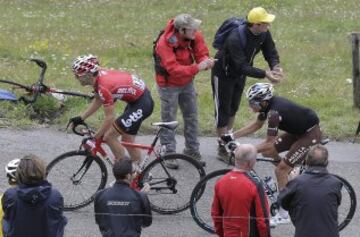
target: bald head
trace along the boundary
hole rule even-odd
[[[326,167],[328,164],[328,151],[325,146],[319,145],[315,145],[315,146],[311,148],[307,156],[306,160],[306,164],[309,166],[321,166]]]
[[[256,160],[257,155],[257,151],[254,145],[250,144],[240,144],[235,150],[235,165],[238,167],[248,163],[251,161]]]

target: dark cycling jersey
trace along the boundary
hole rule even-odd
[[[265,111],[261,112],[258,117],[258,120],[264,121],[264,120],[268,119],[268,136],[277,136],[277,130],[279,129],[291,134],[300,135],[305,133],[313,127],[319,123],[319,119],[316,113],[312,110],[294,103],[285,98],[279,96],[275,96],[269,100],[269,104]]]
[[[108,106],[113,104],[118,99],[127,102],[131,102],[135,101],[143,94],[146,87],[144,82],[137,76],[126,72],[121,71],[109,70],[100,70],[94,86],[95,93],[97,93],[102,101],[104,106]]]

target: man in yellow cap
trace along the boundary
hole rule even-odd
[[[270,32],[269,31],[270,24],[274,21],[275,15],[268,13],[263,7],[256,7],[249,11],[246,21],[242,24],[232,30],[225,39],[222,46],[218,50],[215,57],[217,60],[212,70],[212,86],[215,109],[215,115],[217,134],[219,138],[223,135],[232,131],[236,112],[238,111],[247,76],[261,79],[266,78],[272,83],[278,83],[283,77],[283,71],[280,65],[279,56]],[[254,57],[261,51],[270,68],[268,69],[261,69],[253,66]],[[229,162],[229,157],[220,139],[219,140],[218,155],[218,159]]]

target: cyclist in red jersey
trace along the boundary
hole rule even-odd
[[[75,59],[72,65],[72,69],[76,79],[84,86],[89,85],[93,87],[96,94],[92,102],[84,112],[79,116],[70,119],[69,121],[74,126],[83,123],[84,120],[96,112],[102,105],[104,110],[105,118],[101,126],[95,133],[94,138],[98,141],[102,139],[108,144],[114,155],[117,160],[122,159],[125,155],[125,148],[118,142],[118,138],[121,134],[122,141],[129,142],[134,142],[137,133],[143,120],[150,116],[153,110],[154,104],[150,92],[146,87],[144,81],[137,76],[124,71],[112,70],[101,68],[97,57],[90,55],[82,56]],[[122,115],[117,118],[115,116],[115,100],[121,100],[128,103]],[[141,153],[139,149],[135,148],[126,148],[129,154],[134,162],[139,162],[141,158]]]

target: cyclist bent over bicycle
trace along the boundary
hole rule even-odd
[[[90,85],[94,88],[95,96],[92,102],[84,112],[79,116],[70,119],[68,122],[75,126],[84,122],[84,120],[96,112],[102,104],[104,110],[105,118],[101,126],[96,132],[94,136],[96,142],[105,141],[110,148],[117,160],[122,159],[125,155],[124,147],[117,140],[120,135],[123,142],[134,142],[137,133],[143,120],[150,116],[153,110],[154,104],[150,92],[146,87],[144,81],[137,76],[123,71],[112,70],[101,68],[97,57],[92,55],[85,56],[81,56],[75,59],[72,65],[72,69],[76,79],[84,86]],[[122,115],[116,119],[114,113],[116,100],[121,100],[128,103]],[[141,157],[140,149],[130,147],[126,149],[134,162],[139,162]]]
[[[277,166],[275,172],[280,190],[286,186],[288,174],[294,166],[304,160],[311,146],[319,143],[321,139],[321,133],[319,125],[319,119],[316,113],[310,109],[296,104],[282,97],[273,95],[273,86],[268,83],[256,83],[249,88],[246,94],[250,106],[254,113],[258,113],[257,120],[250,124],[231,134],[223,136],[223,140],[228,141],[232,138],[234,139],[254,133],[262,127],[267,119],[268,121],[267,135],[266,140],[256,146],[257,150],[266,157],[271,157],[277,160],[281,159],[278,153],[289,151]],[[278,137],[278,130],[282,130],[286,132]]]
[[[268,83],[256,83],[249,88],[246,94],[250,106],[254,113],[259,113],[256,120],[252,123],[231,134],[222,136],[222,140],[225,142],[253,133],[261,128],[267,119],[268,121],[267,136],[265,140],[256,146],[259,153],[266,157],[271,157],[277,160],[281,159],[278,153],[289,151],[276,167],[275,172],[279,188],[279,191],[283,189],[288,181],[288,175],[294,165],[302,162],[305,158],[311,146],[320,143],[321,137],[321,133],[319,125],[319,119],[316,113],[310,109],[299,105],[282,97],[273,95],[273,86]],[[278,130],[282,130],[286,133],[278,136]]]

